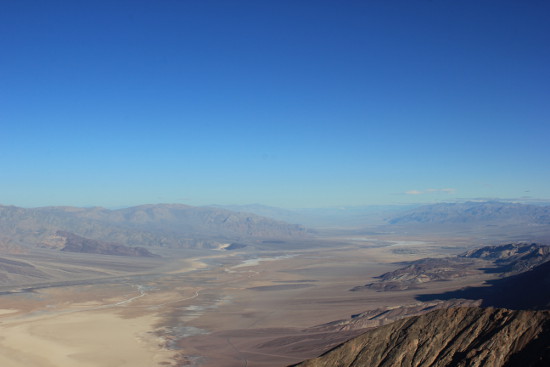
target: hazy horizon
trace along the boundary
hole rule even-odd
[[[550,200],[531,198],[514,198],[510,199],[496,198],[459,198],[455,200],[427,202],[393,203],[345,205],[306,207],[276,206],[259,203],[244,203],[246,204],[232,203],[222,204],[214,203],[194,205],[183,202],[149,202],[137,203],[129,205],[113,206],[107,206],[90,204],[86,205],[76,205],[56,204],[50,205],[28,206],[5,203],[0,203],[0,206],[11,206],[24,208],[28,209],[53,207],[69,207],[89,209],[94,208],[100,208],[110,210],[117,210],[143,206],[181,205],[195,207],[218,207],[237,211],[244,209],[255,207],[269,209],[292,211],[340,210],[369,209],[395,207],[414,207],[426,205],[443,204],[476,203],[474,202],[485,203],[496,202],[500,203],[519,204],[541,206],[550,206]]]
[[[411,1],[380,2],[286,1],[105,1],[83,2],[23,0],[3,3],[0,15],[0,46],[6,56],[0,60],[0,120],[2,143],[0,154],[0,204],[30,207],[65,205],[76,206],[128,207],[148,203],[180,203],[196,206],[261,204],[284,208],[299,208],[451,202],[468,198],[495,198],[544,202],[550,199],[550,157],[547,140],[550,135],[550,2]]]

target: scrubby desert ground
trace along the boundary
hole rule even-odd
[[[329,347],[358,332],[324,333],[309,328],[378,307],[416,304],[415,296],[422,293],[442,292],[467,285],[480,284],[484,277],[467,278],[457,281],[432,283],[424,289],[398,292],[350,291],[353,287],[373,281],[372,277],[399,268],[397,262],[417,259],[423,257],[455,254],[475,244],[464,238],[361,236],[340,234],[320,239],[317,245],[287,244],[273,245],[273,250],[254,251],[194,251],[191,258],[185,252],[167,251],[162,259],[127,274],[82,281],[52,283],[26,288],[4,287],[0,299],[0,366],[96,366],[283,366],[315,356]],[[95,255],[96,267],[113,257]]]

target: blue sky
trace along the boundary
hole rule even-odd
[[[217,1],[201,0],[0,1],[0,203],[22,206],[66,205],[114,207],[163,202],[195,205],[260,203],[285,207],[312,207],[447,201],[481,197],[550,199],[550,1],[410,1]]]

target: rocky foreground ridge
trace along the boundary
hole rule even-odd
[[[548,260],[549,246],[524,243],[482,247],[451,258],[421,260],[382,277],[379,284],[387,280],[394,282],[402,280],[405,285],[418,278],[444,281],[445,276],[467,276],[464,269],[474,269],[480,265],[491,266],[477,270],[493,273],[498,276],[480,285],[434,294],[420,294],[415,297],[419,303],[397,307],[369,310],[350,317],[314,327],[319,332],[351,333],[365,330],[362,334],[342,343],[318,357],[295,365],[312,367],[323,366],[351,367],[356,366],[405,366],[409,367],[470,366],[510,367],[515,366],[550,366],[550,264]],[[473,260],[472,265],[464,266]]]
[[[531,311],[488,308],[462,307],[437,310],[423,315],[400,320],[388,325],[373,329],[338,346],[319,357],[299,363],[293,366],[311,367],[408,366],[414,367],[465,366],[547,366],[550,362],[550,311]]]

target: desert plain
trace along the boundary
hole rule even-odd
[[[358,292],[349,291],[354,287],[373,281],[373,277],[400,267],[400,263],[424,257],[454,255],[473,245],[469,238],[412,237],[335,234],[305,243],[276,243],[254,250],[163,250],[159,259],[123,259],[105,255],[73,254],[69,256],[86,258],[88,270],[96,266],[101,276],[82,279],[60,281],[21,287],[2,287],[0,298],[0,365],[13,367],[34,366],[56,367],[153,366],[286,366],[318,355],[325,350],[357,334],[357,329],[334,334],[315,327],[335,320],[344,319],[368,310],[417,304],[416,296],[423,293],[437,293],[481,283],[491,275],[461,278],[454,281],[429,283],[425,288],[398,292],[379,292],[369,289]],[[24,258],[24,254],[10,256]]]

